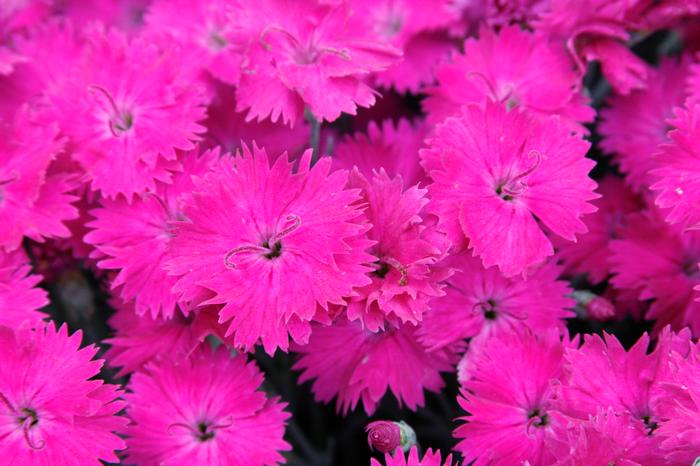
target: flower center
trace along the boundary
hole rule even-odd
[[[505,201],[511,201],[523,194],[528,188],[526,178],[532,174],[539,166],[541,164],[542,156],[538,150],[531,150],[528,154],[528,158],[534,157],[535,159],[531,166],[514,176],[509,176],[497,182],[494,189],[496,194]]]
[[[286,218],[287,226],[271,237],[263,241],[261,245],[249,244],[244,244],[236,247],[228,251],[224,257],[224,263],[227,268],[234,269],[238,268],[233,260],[234,256],[245,254],[257,253],[268,260],[272,260],[280,257],[282,252],[283,246],[281,240],[299,228],[301,224],[301,218],[294,214],[289,214]]]
[[[537,408],[528,413],[528,425],[535,427],[543,427],[549,424],[549,420],[548,415],[544,412]]]
[[[211,440],[216,436],[217,430],[225,429],[231,426],[233,423],[221,424],[217,424],[206,421],[199,421],[194,426],[186,423],[181,423],[179,422],[170,424],[168,427],[169,432],[176,427],[184,429],[190,432],[196,440],[203,443]]]
[[[101,86],[91,85],[88,89],[98,98],[108,115],[108,124],[110,132],[116,137],[118,137],[132,128],[134,123],[134,116],[132,112],[119,108],[110,92]]]
[[[226,48],[229,43],[227,39],[217,30],[214,29],[210,31],[208,37],[208,41],[207,43],[209,48],[215,51],[220,51]]]
[[[642,418],[643,421],[646,428],[649,429],[648,435],[652,435],[654,431],[658,428],[658,423],[651,418],[651,416],[647,415]]]
[[[44,448],[45,444],[43,440],[39,439],[38,442],[34,440],[31,430],[35,428],[39,423],[39,419],[36,410],[28,407],[17,409],[1,391],[0,393],[0,400],[15,417],[16,417],[18,424],[22,429],[25,441],[30,448],[36,450],[40,450]]]
[[[385,256],[384,258],[379,260],[374,263],[375,270],[370,273],[384,280],[391,269],[394,268],[400,273],[399,285],[404,287],[407,283],[407,271],[406,267],[393,257],[389,256]]]
[[[490,320],[494,320],[497,318],[496,307],[496,302],[492,299],[487,299],[489,300],[481,301],[476,303],[473,308],[474,312],[478,313],[482,313],[485,319]]]

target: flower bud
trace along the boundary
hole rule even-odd
[[[382,453],[391,453],[400,446],[405,453],[407,451],[416,444],[416,436],[414,431],[409,425],[402,421],[397,422],[389,421],[374,421],[367,425],[365,430],[368,434],[368,443],[371,450],[375,449]]]

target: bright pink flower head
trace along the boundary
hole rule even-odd
[[[191,150],[203,129],[197,122],[204,118],[203,96],[198,86],[184,80],[189,72],[175,45],[161,46],[141,38],[129,39],[118,31],[93,28],[88,33],[88,42],[78,65],[48,90],[49,112],[75,146],[74,156],[81,164],[91,182],[92,188],[111,198],[123,193],[129,201],[136,194],[155,190],[155,181],[170,182],[171,172],[180,168],[177,160],[176,149]]]
[[[262,121],[245,121],[245,114],[232,111],[236,104],[234,93],[236,89],[223,83],[215,87],[216,91],[208,108],[207,119],[204,124],[208,130],[202,145],[212,148],[220,146],[223,152],[234,153],[242,148],[242,144],[250,144],[254,142],[261,147],[265,147],[270,154],[279,154],[285,151],[294,159],[308,147],[310,139],[310,125],[305,121],[301,121],[292,128],[280,123],[274,123],[268,120]]]
[[[654,440],[644,432],[640,432],[638,426],[631,427],[631,417],[628,413],[618,414],[611,408],[598,408],[596,415],[591,415],[586,421],[574,422],[562,416],[561,424],[565,425],[556,432],[557,439],[547,439],[547,447],[557,459],[554,466],[581,466],[600,465],[641,466],[658,464],[659,457],[652,453],[655,447]]]
[[[404,191],[401,177],[391,179],[383,169],[375,173],[371,179],[366,178],[356,170],[351,173],[349,187],[362,189],[363,196],[362,203],[367,205],[366,215],[372,227],[366,236],[374,243],[368,251],[375,257],[371,276],[372,282],[366,286],[355,290],[357,295],[348,300],[347,315],[350,320],[360,319],[365,327],[372,331],[383,329],[385,320],[398,324],[408,322],[417,324],[428,309],[430,300],[444,295],[442,282],[451,274],[451,270],[439,263],[446,255],[450,244],[445,235],[423,221],[421,214],[428,201],[425,196],[427,191],[414,186]]]
[[[280,118],[293,126],[296,120],[302,117],[306,106],[318,120],[332,121],[338,118],[342,112],[354,115],[357,107],[369,107],[375,103],[375,92],[361,80],[371,72],[380,71],[398,60],[400,52],[388,44],[377,41],[376,37],[361,28],[352,27],[350,4],[321,5],[316,0],[243,0],[243,9],[238,20],[248,28],[251,38],[237,95],[237,111],[248,110],[247,119],[264,119],[269,116],[274,123]]]
[[[132,35],[140,32],[147,9],[152,0],[92,0],[88,1],[80,0],[52,0],[61,14],[67,18],[80,29],[98,22],[112,27],[116,27]]]
[[[175,361],[183,360],[195,350],[216,325],[217,312],[211,308],[191,313],[186,317],[178,310],[170,319],[154,318],[149,315],[138,316],[132,306],[113,299],[112,306],[118,310],[109,320],[109,325],[114,331],[114,336],[103,341],[111,346],[105,353],[105,357],[111,367],[121,367],[118,376],[124,376],[135,371],[142,370],[147,363],[165,358]]]
[[[610,281],[615,287],[626,290],[636,290],[642,300],[655,299],[646,315],[647,320],[656,320],[654,328],[656,332],[669,323],[675,330],[690,325],[694,335],[700,335],[700,303],[696,301],[698,294],[692,289],[700,283],[700,230],[683,231],[677,226],[669,225],[662,220],[660,212],[653,210],[632,214],[627,217],[619,238],[611,242],[610,249],[613,253],[610,259],[611,269],[615,275]]]
[[[77,211],[71,204],[78,198],[68,193],[76,187],[72,177],[61,173],[49,173],[49,164],[62,149],[62,141],[57,138],[57,131],[54,125],[45,126],[34,123],[23,107],[12,122],[0,122],[0,226],[0,249],[11,251],[19,247],[24,235],[41,243],[45,238],[66,237],[71,235],[64,222],[78,216]]]
[[[443,463],[440,452],[436,451],[434,452],[430,449],[427,450],[422,458],[419,455],[417,447],[412,447],[407,457],[401,449],[394,452],[393,457],[388,453],[385,454],[384,466],[452,466],[452,455],[448,455]],[[371,466],[382,466],[382,463],[375,459],[371,459]]]
[[[621,170],[627,175],[625,179],[635,191],[640,191],[650,186],[656,180],[648,173],[660,163],[654,157],[660,144],[668,140],[668,119],[672,117],[674,107],[681,105],[686,95],[686,82],[690,61],[687,56],[681,60],[666,59],[661,62],[658,69],[650,68],[647,76],[645,89],[634,91],[625,96],[613,94],[607,100],[608,106],[601,110],[601,121],[598,127],[602,138],[600,145],[603,150],[613,155]]]
[[[542,263],[554,251],[540,224],[555,234],[573,242],[577,234],[586,233],[586,227],[579,217],[597,210],[589,201],[598,197],[593,191],[597,184],[587,176],[595,163],[585,157],[589,144],[578,136],[558,117],[543,118],[535,117],[519,109],[508,110],[501,104],[487,103],[485,107],[474,105],[466,106],[459,118],[451,118],[437,128],[428,148],[421,150],[422,164],[434,182],[429,187],[434,210],[447,230],[454,244],[464,243],[466,238],[474,255],[480,256],[486,268],[496,264],[504,275],[511,276],[526,272],[530,267]]]
[[[618,93],[626,94],[635,89],[644,88],[647,70],[646,64],[624,45],[629,37],[627,29],[633,27],[634,20],[628,17],[632,12],[632,7],[642,2],[635,0],[598,0],[586,1],[550,0],[546,11],[535,25],[536,30],[543,32],[565,44],[577,66],[579,75],[583,78],[588,62],[599,61],[603,74]]]
[[[353,295],[353,288],[370,284],[368,265],[374,258],[363,251],[371,244],[362,236],[368,227],[360,218],[362,211],[356,202],[359,198],[359,190],[344,188],[347,182],[347,171],[330,172],[331,159],[323,158],[310,170],[310,150],[303,155],[295,174],[284,153],[272,163],[265,151],[255,146],[251,152],[245,145],[242,154],[224,161],[218,172],[211,174],[183,203],[184,221],[174,223],[175,237],[171,239],[172,257],[167,269],[179,278],[174,290],[186,301],[210,298],[205,304],[223,304],[220,314],[221,322],[230,321],[228,333],[234,335],[234,345],[249,350],[259,341],[271,355],[277,347],[287,350],[289,333],[296,342],[306,342],[310,331],[309,322],[319,310],[325,314],[330,304],[345,305],[344,298]]]
[[[446,264],[455,269],[455,273],[446,281],[445,296],[433,300],[420,328],[419,333],[422,342],[430,348],[444,347],[469,338],[485,342],[494,332],[503,331],[510,332],[519,327],[525,326],[537,333],[554,328],[564,331],[564,319],[573,316],[574,301],[567,295],[572,291],[566,281],[557,280],[562,269],[551,262],[537,270],[534,274],[526,278],[520,277],[506,278],[494,267],[485,269],[479,259],[470,257],[466,252],[449,258]]]
[[[622,179],[612,176],[608,176],[599,181],[598,190],[601,196],[592,202],[599,210],[584,217],[583,221],[588,230],[585,234],[579,236],[574,244],[554,236],[552,240],[558,252],[557,257],[562,260],[567,273],[571,275],[586,274],[589,281],[594,284],[602,283],[611,273],[611,258],[613,252],[610,246],[612,239],[619,238],[627,214],[641,209],[642,203],[639,198],[627,187]]]
[[[654,433],[661,419],[657,407],[659,396],[658,387],[659,375],[664,373],[663,368],[669,351],[667,343],[661,344],[654,353],[648,354],[649,338],[645,333],[628,352],[615,337],[606,333],[603,338],[597,335],[585,335],[583,345],[579,348],[568,348],[565,357],[565,370],[558,396],[557,407],[566,415],[583,420],[599,414],[599,409],[612,409],[617,415],[628,416],[627,429],[634,430],[637,440],[652,437],[653,453],[659,455],[658,438]],[[657,456],[657,461],[644,464],[662,464],[661,456]]]
[[[459,115],[462,106],[472,103],[483,103],[490,100],[502,103],[509,109],[515,107],[527,109],[543,116],[558,115],[570,128],[580,132],[585,131],[580,123],[592,121],[595,114],[594,110],[586,105],[583,97],[574,90],[578,79],[564,50],[544,37],[527,32],[516,26],[503,27],[499,34],[486,27],[481,28],[479,39],[468,39],[464,45],[464,55],[456,54],[452,63],[443,65],[437,72],[438,85],[430,89],[424,106],[428,114],[428,121],[433,124],[442,123],[447,117]]]
[[[219,150],[209,151],[199,155],[197,149],[180,155],[183,171],[175,173],[170,184],[156,182],[155,189],[142,194],[129,203],[123,198],[101,200],[101,207],[89,212],[95,219],[86,225],[92,230],[85,236],[84,241],[96,247],[100,257],[106,257],[97,264],[100,268],[119,271],[110,286],[118,291],[122,300],[134,302],[136,312],[141,315],[148,314],[155,318],[160,315],[166,318],[172,317],[178,303],[176,295],[171,290],[178,279],[167,274],[163,266],[170,258],[170,241],[173,236],[171,222],[182,219],[181,196],[190,193],[195,185],[195,180],[202,178],[218,165]],[[182,310],[188,310],[186,304]]]
[[[147,364],[145,372],[136,372],[130,380],[131,393],[125,395],[129,405],[127,412],[133,423],[126,430],[129,462],[147,466],[165,464],[172,466],[211,465],[243,466],[256,465],[273,465],[285,462],[280,452],[290,450],[289,444],[283,440],[286,420],[289,416],[279,398],[267,398],[265,393],[259,389],[264,377],[259,369],[242,355],[231,358],[229,351],[222,346],[215,351],[203,346],[186,360],[179,363],[163,360],[160,364]]]
[[[384,168],[390,177],[401,176],[406,186],[412,186],[421,182],[425,184],[427,180],[423,169],[420,165],[419,150],[423,145],[428,129],[426,124],[421,121],[412,123],[404,119],[399,120],[395,125],[390,119],[382,121],[381,126],[372,120],[367,127],[366,133],[360,131],[351,137],[347,135],[337,146],[333,155],[333,168],[351,169],[356,166],[365,177],[371,177],[374,170]]]
[[[447,59],[449,52],[456,49],[454,42],[438,31],[452,23],[457,17],[457,12],[452,6],[450,1],[442,0],[361,0],[352,2],[354,12],[353,19],[356,23],[355,27],[373,32],[378,39],[385,41],[403,52],[403,59],[386,70],[373,75],[374,81],[382,87],[393,87],[399,92],[418,92],[422,85],[432,83],[434,70],[439,63]]]
[[[404,404],[413,411],[424,404],[423,388],[437,393],[444,385],[440,373],[452,370],[453,352],[451,348],[429,351],[416,339],[416,328],[410,323],[375,333],[365,330],[358,322],[349,322],[342,316],[331,326],[315,326],[308,344],[303,346],[295,345],[292,349],[302,355],[293,368],[301,371],[300,383],[314,379],[312,390],[317,400],[326,403],[337,396],[336,409],[344,414],[355,408],[361,399],[366,412],[371,415],[388,390],[395,396],[400,405]]]
[[[700,212],[697,208],[700,198],[700,146],[697,142],[700,138],[700,103],[695,103],[691,101],[688,108],[676,107],[675,116],[670,122],[673,128],[668,134],[670,142],[662,146],[661,152],[657,156],[657,169],[653,170],[651,175],[659,180],[650,187],[659,192],[656,201],[657,205],[663,208],[671,208],[665,219],[671,223],[678,223],[685,227],[696,228],[700,225]]]
[[[554,385],[561,375],[564,349],[568,342],[562,343],[557,331],[534,334],[528,330],[512,332],[500,332],[497,337],[489,339],[474,362],[473,377],[467,381],[458,402],[469,415],[460,419],[467,422],[455,430],[455,436],[461,440],[456,449],[464,455],[465,463],[477,466],[489,465],[500,466],[522,464],[526,461],[535,466],[551,464],[551,454],[545,447],[545,440],[553,435],[552,417]]]
[[[146,18],[148,32],[166,33],[183,46],[193,50],[198,64],[216,78],[233,85],[238,83],[245,42],[245,38],[231,17],[236,5],[236,0],[156,0],[150,5]]]
[[[670,376],[661,383],[662,394],[660,398],[659,409],[666,421],[661,424],[656,434],[662,438],[661,448],[666,452],[668,460],[674,464],[692,464],[697,457],[700,450],[700,427],[697,421],[700,416],[700,349],[696,343],[687,356],[676,352],[670,356]]]
[[[0,326],[0,401],[0,458],[7,465],[101,465],[100,460],[112,463],[120,461],[114,451],[125,447],[124,441],[113,432],[126,426],[126,418],[116,415],[125,405],[116,399],[120,394],[116,386],[105,384],[100,379],[93,379],[99,372],[103,361],[92,359],[98,350],[93,346],[80,349],[81,333],[77,332],[69,337],[66,325],[57,330],[52,323],[34,330],[14,330]]]
[[[31,275],[31,266],[23,250],[19,249],[13,252],[9,253],[0,250],[0,326],[6,326],[13,328],[42,326],[42,320],[46,315],[37,311],[49,303],[47,292],[35,286],[41,281],[41,276]]]

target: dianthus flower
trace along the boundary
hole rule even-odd
[[[412,186],[421,182],[426,184],[426,177],[420,162],[418,154],[427,134],[428,127],[423,121],[412,122],[402,119],[395,124],[388,119],[379,124],[372,120],[368,125],[366,132],[358,132],[351,137],[347,135],[337,146],[333,155],[333,168],[351,169],[355,166],[366,177],[371,177],[374,170],[383,168],[391,178],[401,175],[405,186]]]
[[[47,316],[37,311],[49,303],[47,292],[35,286],[41,281],[41,276],[31,275],[31,266],[24,252],[19,249],[10,253],[0,251],[0,326],[7,326],[13,328],[19,328],[25,326],[42,326],[41,320]]]
[[[685,82],[688,76],[690,60],[687,56],[680,60],[670,59],[663,60],[657,69],[650,67],[645,82],[645,89],[633,91],[625,96],[614,94],[607,99],[608,106],[602,109],[600,114],[601,120],[598,128],[602,138],[600,145],[603,150],[612,155],[626,175],[625,179],[634,190],[639,192],[649,187],[655,179],[648,173],[660,163],[654,157],[660,145],[668,140],[667,132],[669,128],[667,120],[673,116],[673,109],[681,104],[686,95]]]
[[[166,33],[183,46],[194,51],[193,59],[213,76],[227,83],[236,85],[240,77],[240,70],[246,39],[242,31],[236,27],[234,16],[235,0],[155,0],[149,7],[145,20],[149,32]]]
[[[692,289],[700,284],[700,231],[694,230],[684,232],[678,226],[670,225],[663,221],[659,212],[652,209],[647,211],[631,214],[625,220],[625,226],[620,232],[620,237],[611,242],[610,248],[613,253],[610,258],[611,268],[614,274],[611,282],[615,287],[625,290],[636,290],[641,300],[655,299],[645,317],[655,321],[655,331],[670,323],[676,330],[689,325],[694,335],[700,335],[700,303],[696,301],[697,293]]]
[[[244,67],[237,94],[237,111],[248,110],[247,119],[264,119],[269,116],[274,123],[280,118],[291,125],[304,114],[306,106],[317,120],[334,121],[342,112],[354,115],[357,107],[369,107],[375,103],[375,92],[362,81],[370,73],[384,69],[399,59],[400,52],[386,43],[379,42],[373,34],[361,28],[350,27],[351,6],[343,1],[324,5],[314,0],[244,0],[239,20],[246,28],[252,40],[246,54]]]
[[[618,414],[611,408],[598,408],[596,414],[591,416],[585,421],[573,422],[568,418],[561,416],[562,427],[556,431],[557,438],[548,438],[546,442],[547,447],[558,460],[552,464],[559,466],[618,465],[631,466],[642,466],[656,464],[659,458],[653,454],[654,440],[643,432],[639,432],[639,426],[631,426],[631,417],[628,413]]]
[[[391,179],[384,170],[379,170],[370,180],[357,171],[351,172],[349,187],[361,188],[363,196],[362,202],[368,206],[366,212],[371,227],[366,236],[374,243],[368,251],[375,257],[371,276],[372,282],[366,286],[356,289],[357,296],[349,298],[346,314],[350,320],[360,319],[365,327],[372,331],[383,329],[385,320],[396,323],[410,322],[415,324],[420,321],[432,298],[444,295],[442,283],[452,272],[439,262],[445,257],[450,245],[445,235],[423,221],[421,214],[428,200],[425,196],[427,191],[414,186],[404,191],[401,177]]]
[[[144,38],[130,39],[116,30],[105,30],[96,27],[87,32],[87,43],[78,64],[68,73],[47,90],[50,117],[57,122],[74,146],[74,157],[82,166],[94,190],[99,190],[104,196],[113,198],[122,193],[130,201],[135,194],[155,190],[155,181],[170,182],[171,172],[180,168],[175,149],[191,150],[204,128],[197,123],[204,118],[203,96],[198,86],[186,81],[188,70],[174,45],[161,46]]]
[[[134,310],[132,304],[123,303],[116,299],[110,303],[116,310],[107,323],[114,331],[114,336],[103,341],[111,346],[105,353],[105,358],[110,366],[119,367],[118,376],[123,376],[135,371],[142,370],[147,363],[163,358],[168,358],[174,361],[183,360],[193,352],[204,340],[218,326],[216,322],[218,314],[216,309],[202,309],[185,316],[178,310],[169,319],[154,318],[149,315],[139,316]]]
[[[696,208],[700,200],[700,146],[697,142],[700,137],[700,102],[689,102],[689,108],[675,108],[675,116],[670,122],[672,129],[668,134],[670,142],[664,145],[657,157],[657,168],[650,173],[659,180],[651,186],[653,190],[659,191],[656,201],[657,206],[671,209],[665,219],[671,223],[676,223],[689,228],[697,228],[700,224],[700,211]]]
[[[73,177],[64,173],[49,171],[49,165],[62,149],[62,141],[57,138],[57,130],[54,125],[43,126],[32,121],[26,108],[22,108],[12,122],[0,122],[0,226],[0,249],[11,251],[19,247],[24,235],[40,243],[44,238],[67,237],[70,233],[64,222],[77,216],[77,210],[70,204],[78,198],[68,193],[75,188]]]
[[[577,67],[579,75],[583,78],[588,62],[599,61],[603,74],[616,92],[626,94],[635,89],[642,89],[645,85],[647,66],[625,44],[629,36],[627,29],[635,26],[635,19],[630,16],[636,3],[650,3],[622,0],[597,0],[587,1],[549,0],[546,10],[534,24],[535,29],[544,33],[565,45]]]
[[[103,361],[92,359],[98,350],[93,346],[79,349],[81,338],[80,331],[69,336],[65,325],[56,330],[53,324],[33,330],[13,330],[7,327],[0,327],[0,397],[0,457],[6,465],[101,465],[103,461],[113,463],[120,461],[114,451],[125,447],[124,441],[113,432],[126,425],[126,419],[116,415],[125,405],[116,399],[120,394],[116,386],[105,384],[100,380],[89,380],[98,374]]]
[[[393,456],[388,453],[385,454],[384,466],[452,466],[452,456],[448,455],[443,463],[439,450],[434,452],[430,449],[427,450],[422,458],[419,455],[417,447],[411,447],[407,457],[401,449],[394,452]],[[371,466],[382,466],[382,463],[375,459],[371,459]]]
[[[178,303],[177,296],[171,291],[177,279],[167,274],[163,266],[171,258],[169,245],[172,237],[171,221],[182,220],[181,196],[192,191],[196,180],[202,178],[218,164],[219,150],[209,151],[199,155],[196,150],[181,155],[180,160],[184,171],[175,173],[170,184],[156,182],[155,189],[142,194],[130,203],[123,198],[111,199],[101,199],[99,208],[89,211],[94,219],[86,225],[91,231],[83,237],[85,242],[96,247],[103,259],[98,262],[98,267],[119,271],[111,284],[112,289],[118,289],[120,297],[125,301],[133,301],[138,315],[149,314],[154,318],[160,315],[166,318],[172,317]]]
[[[593,191],[597,184],[586,175],[596,163],[585,157],[589,144],[578,136],[558,117],[536,118],[519,109],[508,110],[501,104],[487,103],[484,107],[473,105],[465,107],[459,118],[450,118],[436,129],[427,149],[421,150],[422,164],[434,182],[428,188],[434,208],[454,244],[463,245],[466,239],[474,254],[480,256],[486,268],[496,264],[504,275],[511,276],[526,272],[528,268],[541,263],[554,251],[540,224],[564,239],[575,241],[576,235],[587,231],[580,217],[597,209],[589,201],[598,197]]]
[[[264,376],[256,366],[242,355],[231,358],[229,351],[222,346],[213,352],[204,345],[187,359],[178,363],[164,360],[157,364],[148,364],[143,372],[133,373],[130,383],[131,392],[125,396],[129,404],[127,413],[132,422],[126,430],[129,462],[145,466],[165,464],[172,466],[211,465],[241,466],[258,465],[272,465],[285,462],[280,452],[291,448],[283,439],[286,420],[289,416],[279,398],[267,398],[265,393],[259,389]]]
[[[611,258],[614,253],[611,247],[611,241],[620,237],[624,225],[626,215],[642,208],[642,201],[627,187],[623,179],[612,176],[608,176],[599,181],[598,191],[602,198],[593,200],[592,204],[599,209],[595,212],[584,217],[583,221],[588,231],[578,237],[576,243],[568,242],[557,237],[551,238],[558,252],[557,258],[562,260],[566,271],[569,275],[586,274],[589,281],[593,284],[602,283],[611,273]]]
[[[650,338],[645,334],[627,352],[615,337],[606,333],[603,338],[597,335],[585,335],[583,345],[579,348],[568,348],[565,355],[565,368],[558,395],[557,406],[563,413],[574,418],[586,420],[599,414],[599,409],[607,410],[612,409],[616,415],[625,416],[627,420],[628,435],[636,435],[638,442],[650,442],[649,454],[656,460],[645,464],[663,464],[663,454],[659,448],[660,438],[654,433],[662,419],[658,408],[659,396],[659,381],[666,372],[665,368],[670,351],[675,343],[668,335],[662,339],[653,353],[647,354]]]
[[[676,351],[669,357],[670,363],[669,375],[660,384],[661,393],[658,408],[665,422],[661,423],[656,433],[662,440],[661,447],[666,453],[668,461],[674,464],[691,464],[699,456],[700,446],[700,429],[697,420],[700,415],[700,348],[695,343],[687,356]]]
[[[4,0],[0,6],[0,76],[12,73],[16,64],[27,59],[13,47],[15,41],[21,31],[35,27],[40,24],[49,14],[52,7],[53,0]]]
[[[458,400],[460,405],[469,415],[460,419],[467,422],[455,430],[455,436],[461,440],[456,449],[464,455],[465,463],[476,465],[510,466],[528,461],[534,466],[551,464],[552,456],[545,446],[545,440],[554,435],[552,419],[554,383],[561,377],[564,348],[570,344],[561,341],[558,332],[546,332],[535,334],[526,329],[521,331],[501,332],[497,336],[486,341],[483,350],[474,362],[473,377],[465,383],[464,389]]]
[[[287,150],[293,160],[297,158],[308,146],[310,138],[310,125],[305,121],[301,121],[292,128],[280,123],[274,123],[268,120],[260,121],[245,121],[245,114],[232,111],[235,106],[235,88],[224,84],[220,84],[216,87],[207,111],[207,119],[204,124],[208,130],[202,144],[212,148],[219,146],[225,152],[234,153],[241,148],[242,144],[248,144],[255,142],[258,146],[263,147],[271,154],[279,154]]]
[[[228,334],[234,334],[234,346],[251,349],[259,340],[270,355],[278,347],[287,350],[289,333],[298,342],[305,342],[310,331],[309,322],[317,312],[326,313],[330,304],[345,305],[344,298],[353,295],[353,288],[370,284],[368,265],[374,258],[364,251],[370,243],[361,236],[369,227],[360,219],[359,190],[344,188],[347,182],[347,171],[330,172],[331,159],[323,158],[310,170],[311,150],[304,153],[294,174],[285,154],[277,158],[272,165],[265,151],[254,146],[252,151],[245,147],[239,156],[223,161],[218,172],[210,174],[194,193],[183,201],[184,221],[174,223],[175,237],[171,239],[172,257],[167,268],[179,278],[174,289],[187,301],[208,299],[204,304],[223,304],[220,314],[221,322],[230,321]]]
[[[418,92],[422,85],[431,83],[433,79],[433,72],[438,63],[446,60],[449,52],[455,49],[454,43],[436,32],[452,23],[457,17],[457,13],[448,0],[360,0],[352,2],[354,27],[371,31],[380,39],[403,51],[403,59],[386,70],[375,74],[374,81],[382,87],[393,87],[399,92]]]
[[[532,276],[506,278],[494,267],[485,269],[479,259],[470,257],[467,252],[449,257],[446,266],[453,267],[456,273],[446,280],[445,296],[432,300],[419,331],[421,341],[430,348],[444,347],[469,338],[484,342],[495,332],[502,330],[508,332],[520,327],[528,327],[536,333],[555,328],[564,331],[564,319],[573,316],[574,301],[567,296],[571,291],[566,281],[557,280],[562,269],[551,262],[539,268]]]
[[[441,66],[436,73],[438,84],[428,90],[428,96],[424,104],[430,124],[441,124],[448,116],[458,116],[462,106],[472,103],[482,103],[489,100],[503,103],[509,109],[515,107],[524,108],[543,116],[559,115],[571,128],[580,132],[585,131],[581,123],[592,121],[595,115],[594,110],[586,105],[584,98],[574,90],[578,79],[564,50],[541,36],[524,31],[515,25],[503,28],[498,34],[486,27],[482,28],[478,39],[468,39],[464,45],[464,55],[456,54],[452,62]]]
[[[336,409],[344,414],[355,408],[361,399],[365,412],[372,414],[388,389],[395,396],[399,404],[415,410],[424,404],[424,388],[437,393],[444,385],[439,372],[451,371],[454,352],[451,347],[429,352],[416,338],[416,327],[410,324],[388,327],[383,331],[373,333],[365,329],[357,322],[350,322],[340,316],[332,326],[314,326],[308,345],[293,345],[292,350],[302,355],[293,368],[301,371],[300,383],[314,379],[312,390],[317,400],[327,403],[337,396]]]

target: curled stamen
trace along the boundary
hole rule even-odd
[[[144,201],[147,197],[149,199],[153,199],[160,205],[163,210],[168,216],[170,215],[170,211],[164,200],[157,194],[153,192],[149,191],[147,191],[143,193],[142,192],[141,196]]]
[[[492,81],[489,79],[482,73],[478,71],[471,71],[467,74],[467,78],[470,79],[474,76],[480,78],[486,85],[488,89],[491,94],[492,99],[497,102],[502,102],[502,100],[499,100],[497,92],[493,85]]]
[[[401,275],[399,282],[399,286],[405,286],[407,283],[407,269],[397,260],[392,257],[386,257],[382,260],[390,266],[393,267],[399,271]]]
[[[115,115],[119,115],[119,110],[111,94],[104,88],[100,86],[96,85],[92,85],[88,86],[91,91],[94,90],[99,91],[107,100]]]
[[[344,60],[348,61],[352,60],[347,50],[345,49],[339,50],[334,48],[328,47],[326,48],[320,49],[321,54],[322,53],[326,53],[338,56]]]
[[[206,440],[212,438],[214,435],[214,431],[218,429],[225,429],[232,426],[234,422],[230,421],[228,423],[214,424],[210,424],[206,422],[198,422],[196,427],[186,423],[178,422],[170,424],[167,428],[167,432],[172,435],[171,430],[172,428],[177,427],[183,428],[202,440]]]
[[[249,252],[268,252],[268,250],[262,247],[253,245],[243,245],[245,246],[240,246],[228,251],[224,257],[224,263],[227,268],[232,269],[236,269],[236,264],[230,261],[231,257],[238,254]]]
[[[29,417],[27,417],[23,423],[23,431],[25,440],[27,444],[31,449],[35,450],[39,450],[43,449],[45,445],[45,441],[41,439],[35,443],[29,431],[32,424],[35,420]]]
[[[288,214],[285,220],[288,222],[293,222],[292,225],[288,226],[276,234],[272,236],[269,241],[269,244],[273,244],[280,240],[298,228],[301,224],[301,218],[294,214]]]
[[[19,178],[19,174],[15,171],[13,171],[12,177],[1,180],[0,181],[0,186],[3,186],[11,183],[15,181]]]
[[[133,124],[133,116],[128,113],[124,115],[119,109],[112,95],[103,87],[96,85],[90,85],[88,87],[90,91],[96,90],[104,97],[105,97],[113,114],[112,118],[108,119],[108,127],[113,136],[118,137],[120,133],[116,130],[123,132],[129,129]],[[111,119],[114,118],[120,119],[117,125]]]
[[[279,32],[292,43],[294,47],[298,49],[302,49],[301,45],[297,38],[286,30],[280,27],[272,25],[267,27],[261,32],[259,40],[261,45],[266,51],[270,51],[272,48],[265,40],[267,36],[270,32]]]
[[[535,156],[535,162],[528,168],[508,181],[509,182],[500,187],[503,193],[509,196],[517,196],[523,193],[528,187],[524,179],[535,171],[540,166],[542,159],[541,153],[537,150],[531,150],[528,154],[528,158]]]
[[[485,319],[494,320],[496,317],[496,310],[495,312],[496,303],[491,299],[486,300],[477,302],[473,305],[472,310],[473,313],[483,315]]]

